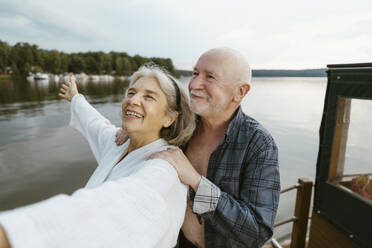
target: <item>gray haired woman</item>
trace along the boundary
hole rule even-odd
[[[93,108],[78,91],[73,76],[68,83],[62,86],[60,96],[71,102],[71,116],[70,125],[77,130],[86,138],[99,165],[89,180],[85,188],[77,190],[71,196],[58,195],[42,202],[0,213],[0,247],[6,247],[7,243],[14,247],[132,247],[174,247],[183,221],[186,207],[187,187],[181,183],[175,170],[169,163],[161,159],[147,160],[150,155],[173,146],[185,144],[191,136],[195,127],[195,118],[188,105],[188,96],[180,85],[165,71],[155,65],[145,65],[133,74],[122,104],[123,128],[130,138],[121,146],[115,145],[115,134],[118,129]]]

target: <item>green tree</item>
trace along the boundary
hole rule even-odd
[[[4,71],[6,67],[11,66],[14,74],[26,74],[31,71],[36,72],[43,71],[57,74],[70,71],[76,73],[84,72],[90,74],[102,74],[104,73],[111,74],[114,69],[117,75],[130,75],[146,62],[152,61],[157,64],[166,68],[172,74],[176,76],[176,72],[171,59],[157,58],[148,58],[137,55],[132,57],[124,52],[117,52],[111,51],[110,53],[98,52],[74,53],[69,54],[55,50],[49,50],[41,49],[36,45],[31,45],[27,43],[18,43],[13,46],[9,45],[5,42],[0,41],[0,71]]]
[[[68,70],[71,72],[76,73],[86,72],[86,63],[82,55],[80,54],[72,54],[70,59],[69,68]]]
[[[116,75],[124,75],[124,62],[122,57],[117,57],[115,63]]]
[[[48,54],[46,62],[46,71],[54,74],[62,72],[61,69],[61,57],[59,52],[55,50],[53,50],[48,53]]]
[[[128,57],[124,57],[123,60],[123,74],[127,76],[131,75],[133,73],[132,66],[130,62],[130,59]]]
[[[9,65],[10,48],[8,44],[5,42],[0,41],[0,70],[1,72],[5,72],[6,67],[10,66]]]

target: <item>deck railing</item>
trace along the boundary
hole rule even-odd
[[[297,189],[296,201],[294,213],[295,215],[283,221],[277,223],[273,226],[276,227],[289,223],[293,222],[293,226],[292,230],[290,248],[304,248],[306,243],[306,239],[308,223],[309,215],[310,204],[312,192],[313,183],[310,179],[300,178],[297,184],[292,186],[285,189],[280,192],[282,194],[288,192],[292,190]],[[281,245],[273,238],[271,241],[272,246],[276,248],[281,248]]]

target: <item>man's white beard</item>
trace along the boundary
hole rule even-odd
[[[199,106],[195,104],[193,104],[194,99],[191,99],[190,104],[190,108],[192,112],[200,116],[204,117],[210,116],[214,116],[220,114],[220,112],[224,110],[224,106],[225,107],[223,102],[219,102],[215,104],[212,103],[210,98],[209,100],[208,98],[207,104],[201,105],[201,107],[199,102]]]

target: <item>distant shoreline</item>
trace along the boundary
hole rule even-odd
[[[326,71],[326,69],[307,69],[297,70],[275,69],[256,69],[252,70],[252,77],[325,77],[327,76]],[[192,75],[192,71],[184,70],[176,70],[179,75],[182,76],[190,76]]]

